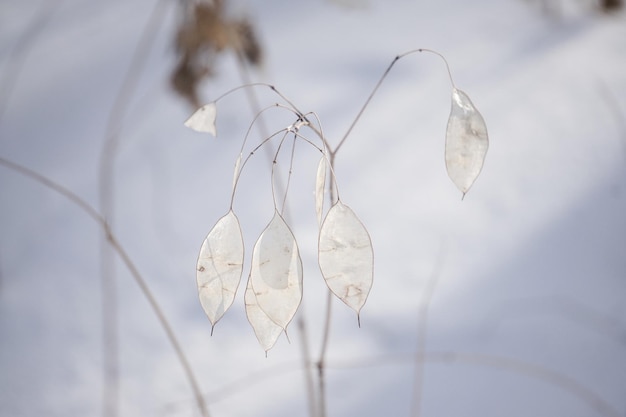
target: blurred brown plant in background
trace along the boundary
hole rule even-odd
[[[187,6],[182,20],[175,35],[175,48],[177,55],[177,61],[171,76],[171,84],[174,90],[191,104],[194,109],[201,105],[198,89],[204,79],[214,75],[214,68],[216,59],[220,53],[230,50],[236,53],[238,58],[249,65],[258,66],[262,60],[262,50],[254,29],[250,21],[244,18],[236,19],[229,19],[225,14],[224,0],[216,0],[205,2],[198,2]]]
[[[530,3],[535,3],[539,5],[544,14],[554,17],[562,17],[564,14],[566,9],[576,9],[581,10],[587,13],[592,13],[599,12],[603,14],[610,14],[619,12],[624,7],[624,0],[526,0]]]
[[[623,0],[600,0],[599,8],[604,11],[607,12],[613,12],[618,10],[622,8],[623,4]]]

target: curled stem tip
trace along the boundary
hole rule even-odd
[[[374,88],[357,114],[355,118],[344,135],[335,148],[330,151],[331,155],[337,153],[346,140],[349,135],[358,121],[383,82],[397,61],[408,55],[419,52],[428,52],[437,55],[444,61],[451,84],[454,90],[456,88],[452,76],[448,62],[442,54],[434,50],[425,48],[420,48],[418,49],[411,50],[398,55],[393,59],[380,78]]]
[[[412,51],[407,52],[405,55],[414,52],[428,52],[434,54],[438,56],[444,61],[451,84],[453,88],[456,88],[452,77],[451,70],[447,61],[445,57],[440,53],[434,50],[425,48],[419,48],[418,50]]]

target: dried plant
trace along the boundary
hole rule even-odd
[[[579,1],[569,0],[570,5],[567,0],[540,0],[536,1],[532,0],[529,2],[535,2],[539,4],[543,12],[548,15],[559,17],[565,13],[564,10],[569,6],[571,6],[576,9],[581,9],[588,12],[615,13],[622,9],[624,4],[623,0],[585,0]]]
[[[232,51],[249,64],[257,67],[262,61],[262,49],[253,26],[246,18],[234,19],[229,19],[226,14],[223,0],[216,1],[195,3],[186,10],[178,28],[175,39],[175,48],[177,55],[177,62],[171,76],[171,84],[174,90],[191,104],[195,108],[199,107],[201,102],[198,91],[201,82],[215,73],[215,64],[217,56],[226,51]]]
[[[437,55],[445,62],[452,88],[452,104],[445,137],[445,161],[449,176],[464,197],[480,173],[488,148],[487,125],[465,92],[456,88],[445,58],[438,52],[426,49],[417,49],[397,56],[385,72],[343,138],[333,149],[323,132],[320,121],[314,112],[302,112],[273,86],[262,84],[245,85],[230,91],[198,109],[185,123],[187,127],[216,136],[217,102],[225,96],[241,88],[264,86],[269,88],[279,96],[283,102],[267,107],[256,116],[249,127],[248,133],[266,109],[277,108],[290,112],[295,118],[292,124],[277,131],[257,145],[244,157],[248,135],[245,135],[235,166],[230,207],[226,215],[220,218],[204,240],[197,262],[197,285],[201,304],[213,328],[232,304],[243,273],[244,249],[241,228],[233,207],[238,181],[247,163],[257,150],[275,140],[279,141],[272,162],[272,194],[274,198],[274,215],[254,246],[245,297],[247,316],[262,347],[267,352],[292,320],[302,300],[303,269],[297,242],[282,214],[287,197],[287,190],[281,207],[276,198],[274,174],[279,153],[286,148],[285,143],[293,139],[292,156],[288,172],[291,177],[295,142],[301,141],[317,149],[322,155],[316,171],[315,206],[319,228],[318,241],[318,261],[321,273],[331,293],[355,311],[360,326],[360,312],[366,301],[372,285],[374,256],[372,242],[366,229],[351,208],[341,201],[333,164],[334,157],[394,64],[403,57],[416,52],[427,52]],[[333,197],[329,210],[324,211],[324,193],[327,188]]]
[[[623,0],[600,0],[598,6],[602,11],[609,12],[615,12],[619,10],[623,7]]]

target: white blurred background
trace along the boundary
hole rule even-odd
[[[592,1],[479,0],[331,2],[229,0],[222,6],[225,21],[249,21],[263,55],[259,65],[243,66],[230,47],[210,55],[212,75],[194,83],[195,100],[203,104],[250,79],[273,84],[301,110],[317,112],[330,143],[337,144],[394,56],[416,48],[433,48],[447,57],[457,87],[465,91],[482,113],[489,129],[490,147],[482,174],[464,199],[446,175],[443,152],[451,89],[443,61],[431,54],[412,54],[397,62],[336,157],[336,172],[342,200],[356,212],[371,234],[375,253],[375,279],[358,328],[355,314],[335,299],[325,361],[327,416],[626,416],[626,19],[623,8],[605,13]],[[319,153],[299,142],[287,202],[287,218],[300,246],[305,272],[303,302],[286,339],[283,335],[266,357],[245,317],[242,284],[232,307],[210,335],[211,327],[198,302],[194,271],[200,243],[217,220],[229,210],[233,166],[254,113],[250,96],[242,89],[219,102],[218,138],[193,132],[182,125],[196,105],[171,88],[179,57],[174,41],[191,4],[173,1],[0,1],[0,158],[36,171],[102,211],[100,166],[104,143],[111,137],[119,143],[112,160],[111,227],[158,301],[191,365],[212,417],[309,415],[309,401],[303,363],[320,359],[327,293],[316,260],[317,231],[312,190]],[[102,228],[73,202],[3,163],[0,167],[0,416],[199,416],[189,383],[155,313],[125,266],[114,255],[104,268],[108,281],[102,286]],[[241,221],[246,245],[246,278],[253,244],[273,214],[268,146],[255,154],[243,171],[233,207]],[[277,109],[262,120],[271,133],[295,121]],[[268,88],[252,88],[261,108],[280,101]],[[286,177],[288,158],[283,154],[277,168]],[[249,142],[260,143],[260,131],[253,130]]]

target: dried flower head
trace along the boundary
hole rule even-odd
[[[259,66],[262,60],[262,50],[255,31],[251,22],[245,19],[232,20],[227,18],[222,1],[196,3],[186,12],[176,33],[175,40],[175,47],[178,59],[171,76],[171,84],[174,90],[188,101],[194,107],[198,107],[201,101],[198,92],[199,85],[205,78],[213,75],[215,62],[219,54],[227,50],[233,51],[243,60],[252,65]]]

